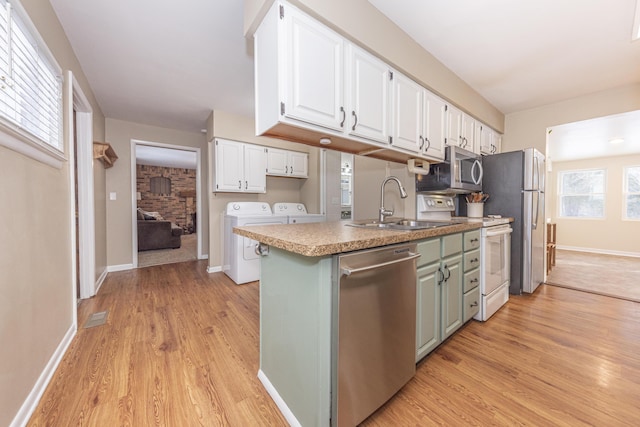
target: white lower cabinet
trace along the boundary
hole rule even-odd
[[[416,315],[417,325],[416,361],[420,360],[463,325],[463,237],[462,232],[418,242],[418,252],[422,255],[418,260],[417,277],[417,311]]]
[[[214,154],[213,192],[266,193],[266,173],[267,159],[265,147],[256,145],[216,138],[214,142]]]

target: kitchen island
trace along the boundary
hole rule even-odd
[[[427,239],[474,230],[481,226],[477,223],[465,223],[412,231],[379,230],[351,227],[347,221],[321,223],[235,227],[234,232],[269,246],[268,253],[261,258],[260,313],[260,363],[259,378],[291,425],[318,426],[336,425],[336,415],[332,395],[336,396],[337,381],[335,332],[332,328],[335,322],[339,276],[336,257],[343,253]]]

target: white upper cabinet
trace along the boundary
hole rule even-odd
[[[461,147],[463,142],[463,137],[462,135],[463,131],[462,116],[463,114],[461,110],[451,105],[448,105],[447,114],[447,145],[457,146]]]
[[[448,105],[447,122],[447,144],[455,146],[471,151],[476,150],[475,145],[475,134],[476,120],[472,117],[463,112],[455,106]]]
[[[423,125],[423,133],[424,143],[423,152],[428,156],[443,160],[445,156],[444,149],[446,137],[446,131],[447,105],[443,99],[424,89],[423,116],[425,121]]]
[[[393,116],[394,120],[393,126],[394,130],[392,142],[393,146],[423,154],[431,158],[440,160],[444,159],[444,147],[446,132],[447,105],[445,101],[407,77],[399,73],[395,73],[392,83],[393,88],[394,104]]]
[[[399,73],[395,73],[393,81],[393,100],[394,104],[393,115],[394,119],[393,124],[393,136],[392,143],[394,147],[399,147],[416,153],[420,152],[424,146],[424,137],[422,136],[423,118],[423,87],[407,77]]]
[[[266,193],[266,168],[267,160],[265,148],[260,146],[221,139],[215,139],[214,154],[214,179],[213,192],[231,192]]]
[[[476,144],[474,136],[475,136],[476,120],[470,116],[462,112],[461,121],[461,127],[462,131],[461,136],[461,142],[460,147],[467,150],[472,151],[476,150],[475,146]]]
[[[467,123],[460,110],[447,104],[424,87],[393,69],[386,63],[286,2],[275,1],[254,34],[255,92],[255,112],[256,134],[287,139],[317,146],[324,137],[329,139],[334,150],[355,153],[368,152],[377,157],[397,161],[404,159],[419,158],[436,161],[443,159],[443,144],[464,146],[473,151],[473,118]],[[470,130],[462,130],[466,126],[470,126]]]
[[[267,148],[267,175],[303,178],[308,178],[308,154],[305,153],[273,148]]]
[[[388,143],[390,123],[389,115],[390,107],[390,85],[391,71],[388,65],[362,49],[348,42],[346,46],[347,60],[347,76],[346,80],[347,88],[347,105],[349,105],[347,133],[382,143]]]
[[[292,8],[287,8],[282,14],[283,27],[282,76],[286,88],[283,92],[283,100],[282,113],[286,116],[331,129],[341,130],[344,125],[343,77],[344,45],[342,37],[316,21]]]
[[[488,155],[495,154],[500,152],[501,136],[492,129],[485,125],[481,125],[481,134],[480,138],[479,149],[481,154]]]

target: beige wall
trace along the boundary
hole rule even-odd
[[[412,39],[366,0],[290,0],[290,3],[309,13],[346,37],[364,47],[396,68],[501,133],[504,128],[504,115]],[[244,28],[248,35],[252,35],[253,30],[273,0],[245,0]]]
[[[632,111],[640,109],[640,84],[637,84],[599,92],[549,105],[510,114],[505,117],[505,132],[502,142],[502,151],[512,151],[533,146],[545,154],[546,151],[546,142],[547,128],[558,125],[616,114]]]
[[[529,147],[534,147],[546,154],[547,134],[547,129],[553,126],[632,111],[640,109],[640,84],[636,84],[596,93],[533,109],[507,115],[505,119],[505,132],[502,143],[502,151],[512,151]],[[637,252],[637,249],[629,248],[630,242],[624,243],[620,241],[620,245],[617,249],[613,247],[614,241],[607,238],[600,243],[594,241],[600,236],[606,237],[606,234],[586,232],[582,227],[586,224],[585,220],[573,222],[573,228],[566,226],[561,232],[560,224],[558,234],[564,239],[568,239],[569,235],[573,236],[584,235],[578,241],[573,238],[565,243],[561,241],[559,245],[586,247],[601,249]],[[551,203],[546,203],[546,217],[555,217],[555,209]],[[551,166],[556,170],[556,162]],[[627,229],[628,224],[619,229]],[[593,235],[594,239],[585,236]],[[547,194],[547,200],[552,199]],[[549,183],[549,188],[554,184]]]
[[[353,219],[357,220],[378,218],[381,199],[381,184],[387,176],[396,176],[403,184],[408,194],[407,198],[401,199],[398,187],[395,182],[388,182],[385,186],[385,208],[394,210],[394,217],[415,218],[415,175],[408,173],[406,165],[360,156],[354,156]]]
[[[0,148],[0,169],[4,178],[0,183],[0,219],[0,319],[0,362],[0,425],[10,425],[66,334],[73,330],[73,315],[76,308],[72,301],[76,286],[72,283],[71,226],[71,197],[69,163],[65,162],[61,169],[51,167],[4,148]],[[104,118],[53,10],[48,2],[37,0],[22,0],[22,4],[61,67],[72,70],[84,93],[92,104],[94,115],[93,131],[99,137],[104,136]]]
[[[133,229],[132,181],[131,158],[132,140],[159,143],[196,148],[200,148],[201,162],[201,189],[202,201],[200,218],[208,218],[207,191],[208,162],[206,137],[202,133],[181,131],[106,118],[106,141],[111,143],[119,158],[112,167],[106,170],[107,261],[109,266],[127,268],[133,263],[133,253],[132,249]],[[207,255],[209,230],[207,221],[202,221],[203,254]],[[116,192],[116,201],[108,200],[111,192]]]
[[[640,241],[629,236],[640,236],[640,221],[623,220],[623,168],[629,166],[640,166],[640,154],[628,156],[620,156],[552,163],[552,171],[548,174],[547,197],[547,217],[557,224],[557,243],[560,248],[570,248],[607,253],[614,253],[640,256]],[[558,217],[558,173],[562,171],[583,169],[606,169],[605,219],[571,219]]]
[[[210,220],[210,247],[209,266],[214,269],[222,265],[221,246],[222,226],[222,214],[228,202],[237,201],[259,201],[271,204],[277,202],[304,202],[310,213],[319,213],[319,189],[320,185],[319,164],[319,149],[309,146],[255,135],[255,124],[252,118],[232,114],[216,109],[208,121],[208,135],[215,137],[304,152],[309,152],[309,178],[303,179],[280,177],[267,177],[267,192],[263,194],[219,193],[209,192]],[[209,147],[211,160],[213,157],[211,151],[213,147],[211,141]],[[212,175],[208,178],[212,183]]]

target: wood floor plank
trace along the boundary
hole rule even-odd
[[[259,284],[237,286],[221,273],[207,274],[205,262],[191,262],[110,273],[98,295],[80,305],[77,319],[82,326],[92,312],[110,310],[104,326],[79,330],[40,402],[28,426],[283,426],[287,424],[257,378],[259,359]],[[640,425],[640,304],[543,284],[534,295],[515,296],[486,323],[472,321],[418,364],[416,376],[388,402],[361,425],[365,426],[493,426],[629,426]]]

